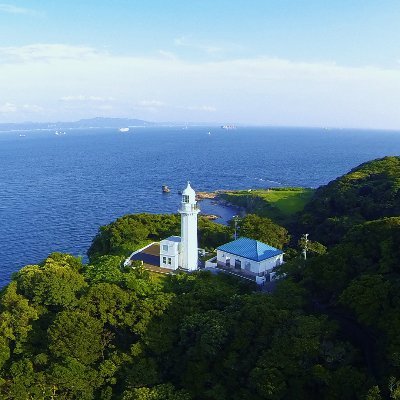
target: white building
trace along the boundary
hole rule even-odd
[[[172,236],[166,239],[165,239],[160,242],[160,267],[175,270],[181,265],[181,259],[180,261],[181,251],[181,237],[177,236]]]
[[[244,237],[238,239],[223,245],[217,248],[217,265],[221,267],[247,275],[255,277],[257,282],[261,280],[270,280],[274,275],[273,271],[275,267],[283,264],[283,252],[280,250],[259,241]]]
[[[197,216],[200,211],[197,205],[195,192],[191,187],[189,181],[186,188],[182,193],[181,205],[179,211],[181,215],[181,237],[173,236],[163,240],[160,243],[160,267],[174,270],[180,268],[189,271],[198,270],[198,245],[197,222]]]

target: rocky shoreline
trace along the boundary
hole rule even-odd
[[[203,214],[203,217],[209,220],[216,220],[220,218],[222,218],[218,215],[212,214]]]
[[[244,216],[246,213],[246,209],[235,204],[229,202],[222,198],[220,194],[229,193],[234,193],[234,190],[215,190],[217,191],[209,192],[201,191],[196,193],[196,197],[197,201],[201,202],[203,200],[210,200],[212,204],[237,210],[236,213],[237,215]],[[211,220],[215,220],[220,218],[219,216],[211,214],[203,215],[207,218]]]
[[[214,199],[218,196],[218,192],[197,192],[196,195],[196,200],[199,201],[206,199]]]

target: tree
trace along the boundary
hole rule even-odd
[[[49,381],[52,382],[54,390],[54,399],[75,399],[90,400],[95,399],[94,394],[95,390],[103,383],[97,372],[92,368],[80,362],[76,359],[71,357],[66,357],[66,358],[53,364],[49,372],[48,377]]]
[[[390,303],[390,283],[381,275],[363,275],[357,279],[352,281],[348,287],[344,290],[340,297],[340,302],[353,310],[361,322],[371,325],[377,321],[385,310],[387,304]]]
[[[382,396],[381,396],[379,387],[377,386],[373,386],[373,387],[369,389],[367,394],[365,398],[365,400],[382,400]]]
[[[143,387],[127,391],[123,394],[122,400],[192,400],[188,393],[182,390],[178,390],[174,388],[171,384],[162,384],[151,388]]]
[[[385,217],[400,216],[400,157],[386,157],[364,163],[353,169],[348,173],[317,189],[312,199],[306,206],[300,216],[297,228],[299,232],[308,232],[315,238],[322,243],[329,246],[340,243],[344,235],[355,225]]]
[[[32,323],[39,318],[39,314],[37,310],[29,304],[29,301],[21,295],[17,293],[17,287],[16,282],[11,282],[3,292],[1,297],[0,306],[1,315],[0,319],[1,355],[1,362],[4,363],[10,356],[10,351],[17,353],[23,352],[23,344],[27,341],[28,336],[32,329]]]
[[[76,305],[79,297],[87,287],[87,283],[77,269],[75,261],[77,259],[67,257],[62,260],[54,258],[50,256],[42,265],[33,265],[24,267],[16,274],[15,279],[17,283],[18,291],[30,300],[37,304],[40,304],[51,307],[71,307]],[[64,261],[72,259],[72,263]]]
[[[199,235],[199,243],[200,247],[205,248],[209,250],[213,250],[217,247],[230,241],[232,233],[230,228],[224,225],[213,222],[205,218],[200,216],[198,225]]]
[[[240,236],[248,237],[254,239],[258,240],[265,243],[277,248],[282,249],[289,241],[290,237],[286,229],[276,224],[270,219],[261,217],[254,214],[249,214],[245,217],[239,221],[239,232]]]
[[[84,274],[86,279],[92,283],[101,283],[99,282],[115,283],[117,284],[123,281],[123,274],[121,268],[122,258],[119,256],[108,255],[104,255],[93,259],[91,264],[86,266]]]
[[[107,283],[97,283],[89,288],[88,292],[82,300],[82,308],[86,310],[92,317],[104,324],[108,324],[116,328],[126,327],[124,326],[132,327],[136,321],[135,308],[139,301],[137,297],[134,293],[130,293],[113,284]]]
[[[88,250],[88,254],[91,261],[98,256],[110,254],[114,255],[127,256],[133,251],[149,243],[175,234],[179,234],[180,222],[178,215],[165,215],[149,214],[141,213],[143,214],[127,215],[120,218],[108,225],[100,227],[99,231]]]
[[[49,338],[49,349],[54,356],[65,359],[73,357],[82,364],[88,365],[93,363],[101,357],[104,346],[102,342],[103,326],[102,322],[94,318],[88,314],[80,311],[63,311],[57,315],[56,319],[50,327],[48,332]]]

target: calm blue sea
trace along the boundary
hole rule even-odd
[[[179,201],[178,192],[189,179],[196,190],[255,188],[275,186],[300,186],[315,187],[328,182],[364,161],[383,156],[400,154],[400,132],[279,128],[239,128],[233,132],[214,127],[189,127],[186,131],[179,128],[138,128],[123,134],[114,129],[91,129],[67,131],[66,136],[56,136],[53,131],[23,132],[26,136],[20,137],[20,132],[0,133],[0,285],[5,285],[12,273],[24,265],[39,262],[53,251],[69,252],[76,255],[84,255],[99,227],[127,213],[145,212],[160,213],[176,212]],[[216,209],[209,203],[200,206],[207,212],[214,212],[228,219],[234,211]],[[162,184],[166,184],[173,190],[167,195],[160,193]]]

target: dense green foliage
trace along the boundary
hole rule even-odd
[[[318,301],[331,308],[337,308],[346,307],[350,316],[354,315],[359,323],[371,329],[376,337],[381,339],[377,341],[378,347],[374,356],[378,358],[375,365],[385,365],[388,370],[400,372],[400,239],[400,217],[394,217],[365,223],[352,229],[341,244],[332,249],[329,253],[316,259],[311,259],[307,268],[300,272],[301,282]]]
[[[298,229],[302,232],[308,232],[320,242],[329,245],[339,243],[346,232],[356,224],[385,217],[396,216],[400,215],[400,157],[387,157],[362,164],[343,176],[318,189],[311,200],[306,206],[300,218]]]
[[[0,399],[76,400],[279,400],[356,399],[365,400],[400,399],[400,264],[399,159],[393,157],[367,163],[316,192],[313,205],[300,216],[313,233],[307,261],[299,256],[305,240],[300,240],[296,248],[288,249],[289,233],[269,219],[250,214],[239,222],[240,235],[256,238],[286,250],[286,262],[278,272],[285,275],[272,293],[258,292],[254,286],[232,276],[202,272],[155,277],[141,267],[125,268],[120,265],[126,254],[147,243],[179,232],[179,216],[128,215],[100,229],[90,249],[90,263],[86,265],[70,255],[53,253],[41,265],[30,265],[20,270],[0,295]],[[230,240],[233,229],[200,218],[199,225],[201,246],[211,249]],[[340,230],[329,231],[329,216],[340,209]],[[316,241],[319,230],[331,245],[328,249]],[[341,200],[324,202],[321,193]],[[378,192],[382,194],[381,208]]]
[[[164,399],[179,400],[202,399],[277,399],[281,398],[318,399],[341,391],[343,400],[369,389],[368,381],[355,348],[337,337],[338,327],[325,316],[307,314],[303,309],[307,292],[289,280],[281,282],[273,296],[253,292],[253,287],[235,278],[223,275],[215,276],[208,273],[168,276],[159,284],[145,271],[139,269],[105,275],[103,262],[112,268],[113,258],[103,257],[97,260],[98,264],[85,266],[69,255],[53,254],[42,265],[24,267],[3,292],[0,303],[0,355],[2,368],[0,386],[1,399]],[[55,270],[64,272],[56,274],[48,297],[42,294],[42,277]],[[51,289],[57,285],[59,296],[54,296]],[[71,291],[71,281],[79,284]]]
[[[240,236],[252,238],[268,244],[277,248],[282,249],[288,244],[290,237],[286,229],[276,224],[271,220],[267,218],[264,218],[254,214],[249,214],[240,219],[238,223],[238,231]]]
[[[172,235],[178,235],[180,231],[180,219],[178,215],[138,214],[133,215],[127,215],[120,218],[108,225],[100,227],[98,235],[94,239],[91,246],[88,251],[89,258],[93,258],[97,256],[110,254],[123,256],[127,256],[133,251],[147,244]]]

